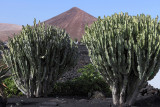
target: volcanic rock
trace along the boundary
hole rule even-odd
[[[154,88],[154,87],[147,83],[145,87],[141,89],[139,94],[138,97],[145,96],[155,95],[159,95],[160,97],[160,90],[158,88]]]
[[[141,107],[160,107],[160,90],[157,88],[155,88],[149,84],[147,83],[149,82],[147,82],[144,88],[141,89],[135,103],[134,102],[134,106]]]

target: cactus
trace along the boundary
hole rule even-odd
[[[114,105],[132,105],[134,102],[140,89],[142,88],[145,82],[154,78],[158,71],[160,67],[160,25],[158,22],[158,17],[152,19],[150,15],[145,15],[143,14],[135,16],[131,16],[126,13],[121,13],[117,14],[115,13],[114,15],[105,17],[105,15],[103,20],[99,17],[97,21],[92,24],[91,27],[85,27],[85,33],[83,37],[83,43],[85,43],[89,51],[89,55],[92,63],[103,76],[108,84],[110,85],[112,92],[113,101]]]
[[[41,97],[41,96],[45,97],[53,91],[54,90],[52,90],[57,79],[59,79],[63,73],[67,71],[76,64],[78,53],[78,49],[76,44],[71,40],[69,35],[63,30],[50,26],[45,26],[45,23],[41,24],[40,21],[38,25],[36,24],[36,20],[34,20],[34,26],[29,26],[28,24],[25,28],[23,25],[23,28],[20,34],[16,35],[13,39],[9,39],[8,43],[9,49],[10,50],[3,50],[3,59],[7,65],[14,65],[11,69],[13,75],[13,79],[18,89],[28,97]]]

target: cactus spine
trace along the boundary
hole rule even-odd
[[[47,96],[52,90],[53,92],[52,88],[55,83],[57,79],[59,79],[61,75],[72,67],[76,64],[77,58],[78,53],[76,44],[72,41],[67,33],[63,30],[55,28],[51,26],[46,27],[44,23],[42,24],[36,24],[36,20],[34,21],[34,25],[33,27],[28,25],[22,29],[21,33],[8,41],[9,50],[3,50],[3,60],[7,63],[5,64],[9,65],[13,64],[12,70],[13,76],[14,74],[13,78],[17,86],[23,93],[29,97],[36,97]]]
[[[89,51],[89,55],[93,64],[94,64],[98,71],[103,75],[107,82],[110,86],[112,90],[113,102],[116,105],[132,105],[134,102],[138,92],[146,81],[152,79],[157,73],[160,67],[160,24],[158,24],[158,17],[154,19],[151,19],[151,16],[148,15],[146,16],[143,14],[135,16],[129,16],[128,13],[121,13],[119,14],[115,14],[111,16],[104,17],[104,19],[99,18],[90,28],[86,27],[85,31],[85,35],[83,37],[83,41],[86,45]]]

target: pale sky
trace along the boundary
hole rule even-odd
[[[115,13],[124,12],[128,12],[130,16],[131,15],[135,15],[143,13],[147,15],[147,14],[152,16],[154,19],[157,15],[160,16],[160,1],[158,0],[109,0],[0,0],[0,23],[6,23],[22,25],[27,25],[25,24],[33,25],[33,22],[34,18],[41,21],[41,22],[53,17],[68,10],[73,7],[77,7],[96,17],[101,16],[101,17],[111,15]],[[155,87],[160,88],[160,72],[159,72],[154,79],[150,82],[149,83]]]

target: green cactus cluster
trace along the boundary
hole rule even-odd
[[[29,97],[37,97],[46,96],[51,93],[52,90],[57,79],[59,79],[62,74],[67,71],[75,65],[77,60],[78,54],[78,49],[76,44],[71,40],[69,35],[63,30],[56,28],[52,26],[47,26],[43,23],[36,24],[36,20],[34,20],[34,26],[23,26],[21,33],[17,35],[12,39],[9,39],[8,44],[9,50],[4,50],[3,48],[3,59],[8,66],[12,64],[11,70],[13,77],[12,77],[16,85],[21,92]]]
[[[83,37],[83,41],[86,45],[89,51],[89,55],[93,64],[106,80],[106,81],[110,86],[112,90],[113,102],[116,105],[122,105],[124,104],[129,105],[133,104],[138,93],[138,92],[146,81],[152,79],[156,75],[159,70],[160,66],[160,25],[158,22],[158,17],[152,19],[150,15],[145,15],[143,14],[135,16],[131,16],[126,13],[121,13],[117,14],[115,13],[114,15],[105,17],[105,15],[103,20],[99,17],[97,21],[93,23],[90,27],[85,27],[85,33]]]

